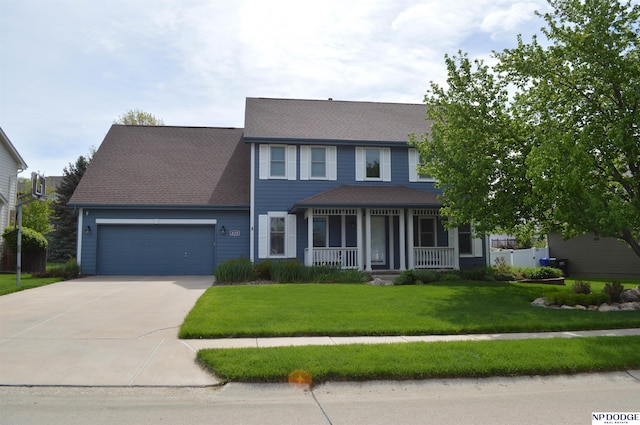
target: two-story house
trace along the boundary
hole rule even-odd
[[[17,188],[18,174],[26,169],[27,165],[7,136],[4,131],[0,127],[0,234],[11,222],[11,217],[15,212],[17,196]],[[3,241],[0,236],[0,255],[3,251]]]
[[[454,269],[486,265],[486,247],[483,239],[474,239],[470,227],[445,230],[434,180],[417,172],[420,159],[417,150],[408,145],[408,134],[428,131],[423,104],[247,98],[244,129],[112,126],[71,200],[71,205],[79,210],[78,259],[85,274],[209,274],[220,261],[243,256],[255,261],[296,259],[308,265],[329,264],[345,268],[406,270],[415,268]]]

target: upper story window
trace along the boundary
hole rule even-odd
[[[300,180],[337,180],[337,154],[335,146],[300,146]]]
[[[372,148],[356,147],[356,181],[365,181],[369,180],[374,181],[391,181],[391,153],[390,148]]]
[[[271,178],[282,178],[286,177],[286,152],[284,146],[270,146],[270,174],[269,172]]]
[[[296,180],[296,146],[288,145],[260,145],[259,152],[259,179],[281,179]]]
[[[409,163],[409,182],[433,182],[436,180],[432,177],[424,174],[421,174],[418,170],[419,167],[424,164],[424,160],[421,157],[418,150],[414,148],[410,148],[408,151]]]

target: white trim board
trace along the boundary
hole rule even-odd
[[[213,225],[217,224],[217,219],[120,219],[98,218],[96,220],[96,224],[109,224],[132,225]]]

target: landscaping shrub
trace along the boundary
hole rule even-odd
[[[580,281],[575,281],[572,287],[574,293],[579,294],[590,294],[591,292],[591,287],[589,283],[588,282]]]
[[[416,284],[416,278],[415,274],[413,270],[406,270],[400,273],[400,275],[393,279],[393,284],[396,285],[412,285]]]
[[[40,272],[36,272],[32,273],[33,277],[43,278],[54,277],[60,277],[66,280],[74,279],[78,277],[80,273],[80,265],[77,263],[75,258],[71,257],[66,263],[49,267],[48,267],[46,271]]]
[[[257,274],[258,278],[262,280],[271,280],[271,274],[272,262],[271,260],[267,260],[255,265],[254,273]]]
[[[254,272],[254,268],[252,262],[248,259],[240,258],[238,259],[230,259],[219,264],[214,271],[214,274],[218,282],[244,282],[256,280],[257,276]]]
[[[286,260],[282,261],[272,262],[271,277],[274,282],[289,283],[309,281],[308,278],[312,275],[309,271],[303,264],[296,260]]]
[[[623,285],[618,281],[614,281],[611,283],[607,283],[602,291],[609,296],[611,301],[614,302],[620,302],[620,297],[624,289]]]
[[[491,281],[495,280],[493,270],[491,267],[475,267],[477,268],[466,269],[460,270],[460,277],[465,280],[484,281]]]
[[[556,268],[548,267],[540,267],[538,268],[527,268],[523,269],[523,277],[526,279],[541,279],[558,278],[563,276],[562,270]]]
[[[581,305],[585,306],[594,305],[598,306],[609,302],[610,298],[608,294],[602,293],[589,294],[581,293],[576,293],[556,290],[547,292],[544,297],[548,305],[559,305],[557,306],[565,305],[570,306]]]
[[[27,227],[22,227],[21,232],[21,246],[24,251],[22,252],[28,251],[32,252],[43,249],[46,249],[48,245],[47,239],[39,232]],[[17,251],[17,230],[12,227],[7,227],[2,234],[3,239],[5,240],[8,247],[14,251]]]
[[[415,283],[418,284],[424,284],[434,282],[441,280],[441,275],[439,272],[431,270],[420,270],[414,271]]]
[[[313,269],[314,276],[312,281],[318,283],[364,283],[370,281],[371,277],[366,273],[359,270],[344,270],[332,267],[328,271],[326,267],[325,268]]]

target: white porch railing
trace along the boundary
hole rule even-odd
[[[414,269],[453,269],[455,266],[455,249],[452,247],[414,247]]]
[[[313,261],[309,261],[309,252],[308,248],[305,248],[305,252],[306,264],[317,266],[321,265],[336,266],[345,269],[358,269],[358,255],[356,247],[348,248],[341,247],[331,248],[317,248],[313,247]]]

